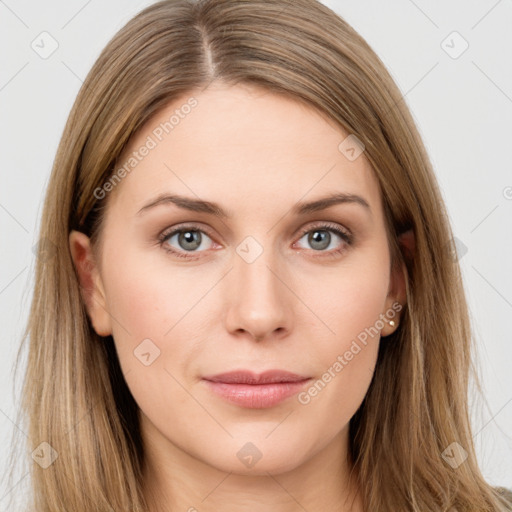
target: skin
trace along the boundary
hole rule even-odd
[[[228,402],[210,392],[201,377],[236,369],[284,369],[318,380],[349,347],[355,338],[397,302],[405,304],[404,267],[392,273],[379,184],[364,153],[352,162],[337,147],[349,135],[313,109],[289,98],[247,85],[229,86],[215,83],[205,90],[192,93],[199,103],[109,194],[100,254],[94,253],[85,234],[70,232],[69,243],[91,321],[98,335],[113,336],[127,384],[140,408],[141,427],[147,462],[144,484],[152,510],[273,512],[363,510],[359,488],[348,483],[348,423],[364,398],[373,375],[380,340],[399,326],[399,314],[365,345],[308,404],[301,404],[295,395],[270,408],[248,409]],[[137,214],[142,207],[163,192],[214,201],[234,215],[222,220],[208,213],[188,211],[167,203]],[[295,203],[323,197],[335,191],[360,195],[368,202],[371,211],[356,203],[345,203],[299,217],[290,212]],[[155,128],[188,100],[191,92],[164,108],[134,136],[119,162],[141,147]],[[201,247],[192,250],[175,235],[158,245],[158,234],[187,221],[202,231]],[[315,231],[325,221],[352,232],[352,246],[332,232],[323,249],[299,230]],[[133,354],[138,345],[149,337],[161,353],[148,367]],[[236,252],[248,235],[257,241],[264,251],[250,264]],[[261,452],[261,459],[250,469],[236,455],[249,441]],[[165,245],[191,257],[187,260],[164,251]]]

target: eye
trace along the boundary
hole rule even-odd
[[[212,240],[205,231],[195,226],[181,226],[170,231],[164,232],[159,238],[159,244],[167,251],[179,257],[188,258],[191,257],[183,253],[202,252],[198,249],[205,249],[205,240]],[[178,246],[177,248],[172,246],[171,243],[173,238],[175,238],[175,242]]]
[[[158,238],[159,245],[166,251],[181,258],[194,258],[193,253],[201,252],[208,248],[208,240],[214,244],[210,236],[202,229],[194,225],[186,225],[173,228],[169,231],[164,231]],[[302,230],[299,241],[303,239],[307,234],[307,242],[312,246],[312,251],[320,253],[324,257],[334,257],[345,251],[353,242],[353,235],[348,231],[336,224],[326,223],[321,223],[307,229]],[[336,238],[343,242],[338,247],[330,250],[326,250]],[[330,234],[334,233],[334,237]]]
[[[307,242],[315,252],[327,253],[326,256],[335,256],[345,251],[353,242],[353,235],[348,231],[335,224],[327,223],[322,223],[311,228],[311,227],[301,232],[301,240],[307,236]],[[336,248],[335,238],[342,239],[342,243]],[[332,242],[334,242],[335,247],[327,251]],[[335,237],[330,234],[335,233]]]

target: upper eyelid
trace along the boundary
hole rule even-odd
[[[344,232],[348,235],[352,235],[352,231],[343,225],[339,223],[331,221],[312,221],[312,222],[299,230],[299,233],[302,234],[316,228],[320,228],[326,230],[334,229],[335,228],[340,230]]]
[[[184,223],[183,225],[179,225],[175,227],[170,227],[163,230],[159,236],[160,237],[167,237],[173,235],[182,231],[190,230],[203,232],[212,238],[211,234],[209,229],[193,224]]]

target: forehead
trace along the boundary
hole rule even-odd
[[[349,159],[343,150],[345,142],[350,134],[313,108],[292,98],[250,85],[229,86],[216,84],[204,91],[192,91],[177,99],[161,110],[136,133],[117,162],[116,170],[123,167],[128,171],[120,183],[116,185],[112,194],[110,207],[119,207],[136,213],[147,200],[162,193],[175,193],[214,201],[240,213],[270,205],[278,207],[338,191],[363,195],[380,210],[380,197],[377,179],[363,151],[359,157]]]

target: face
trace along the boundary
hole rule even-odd
[[[117,164],[122,178],[97,194],[109,194],[100,254],[95,261],[86,235],[72,231],[69,244],[86,294],[89,315],[96,331],[103,336],[112,334],[126,381],[141,411],[141,428],[146,442],[161,453],[182,454],[227,472],[259,474],[290,471],[337,443],[346,443],[349,421],[363,400],[374,372],[380,338],[396,330],[386,321],[400,318],[395,301],[404,303],[403,279],[390,272],[390,256],[379,186],[367,159],[341,129],[308,106],[255,87],[218,85],[185,95],[160,112],[136,134]],[[296,383],[252,383],[240,375],[207,380],[228,372],[253,372],[253,377],[270,370],[294,373]],[[346,199],[322,204],[317,201],[337,195]],[[273,375],[279,380],[290,380],[289,374]]]

